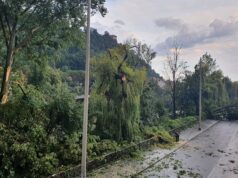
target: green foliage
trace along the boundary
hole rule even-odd
[[[174,138],[170,135],[168,131],[165,130],[155,126],[151,127],[146,126],[144,129],[144,133],[146,137],[150,138],[153,137],[157,137],[157,138],[162,140],[166,142],[167,143],[172,143],[174,142]]]
[[[1,153],[1,174],[5,177],[36,177],[42,173],[46,174],[52,171],[52,167],[57,166],[58,161],[55,156],[50,151],[44,150],[47,148],[43,148],[47,145],[47,134],[44,128],[44,124],[49,120],[42,111],[38,110],[38,105],[32,105],[26,101],[18,100],[14,101],[16,102],[10,102],[6,105],[1,108],[0,112],[2,117],[1,120],[1,147],[0,145]],[[41,166],[41,163],[48,164],[48,167],[44,166]],[[37,154],[42,153],[42,156]],[[47,160],[50,162],[44,162]],[[43,158],[45,161],[42,161]]]
[[[97,156],[101,156],[105,154],[107,154],[111,152],[113,152],[117,150],[118,150],[119,146],[119,144],[115,141],[106,139],[104,140],[99,140],[101,139],[97,140],[97,142],[91,142],[90,145],[92,145],[90,151],[89,149],[89,154],[94,157]]]
[[[70,47],[66,50],[62,52],[60,59],[55,62],[56,67],[58,68],[76,70],[84,70],[85,68],[85,58],[86,58],[85,54],[86,50],[84,45],[86,41],[85,42],[85,37],[80,34],[79,32],[78,36],[74,35],[76,36],[72,39],[80,39],[82,40],[77,43],[71,43]],[[117,46],[117,40],[112,37],[115,37],[106,32],[105,33],[104,35],[99,34],[96,29],[91,29],[91,51],[92,55],[94,55],[99,54],[104,52],[110,48],[113,48]],[[80,45],[77,44],[79,43]]]
[[[53,143],[52,145],[52,149],[57,155],[57,157],[59,161],[59,165],[64,166],[73,165],[71,164],[76,164],[80,161],[81,155],[81,132],[76,132],[76,131],[69,134],[67,134],[63,132],[61,134],[58,130],[58,132],[53,134],[51,138]]]
[[[83,110],[82,103],[74,101],[76,96],[82,94],[84,78],[85,34],[79,28],[85,26],[85,7],[76,0],[64,1],[36,1],[32,2],[24,0],[0,1],[0,12],[1,18],[7,10],[7,17],[12,28],[15,21],[18,29],[16,33],[8,32],[4,37],[2,32],[0,35],[0,50],[0,64],[4,64],[7,48],[3,39],[9,41],[10,36],[14,33],[15,45],[14,67],[11,75],[10,99],[8,103],[0,107],[0,177],[44,177],[69,167],[80,163],[81,154],[82,120]],[[89,159],[100,158],[104,155],[118,150],[129,145],[134,141],[154,136],[163,140],[168,143],[172,143],[174,139],[169,133],[170,129],[182,128],[196,121],[195,117],[185,117],[172,120],[166,115],[170,104],[168,99],[170,96],[166,88],[168,84],[151,69],[150,63],[156,54],[149,46],[136,41],[123,45],[118,45],[115,38],[107,32],[103,35],[99,35],[96,30],[91,30],[92,44],[91,50],[93,55],[98,54],[92,61],[92,72],[90,84],[90,105],[89,118],[88,153]],[[222,72],[218,70],[214,59],[209,54],[202,55],[203,100],[204,116],[210,118],[214,109],[223,105],[236,102],[238,95],[238,84],[223,76]],[[196,115],[198,111],[198,87],[199,65],[196,65],[194,73],[188,73],[183,80],[177,81],[177,109],[181,116]],[[104,0],[92,0],[93,14],[104,4]],[[237,117],[237,111],[231,111],[227,117],[231,119]],[[3,25],[8,31],[6,19],[3,19]],[[0,75],[3,75],[3,67],[0,66]],[[160,81],[164,82],[164,86],[158,86]],[[25,44],[20,43],[29,38]],[[138,154],[132,152],[132,156]],[[19,17],[16,22],[15,16]]]
[[[142,92],[143,86],[145,79],[145,71],[143,70],[132,69],[132,68],[128,66],[126,62],[123,62],[124,48],[123,46],[118,48],[111,51],[112,58],[105,54],[98,57],[100,58],[94,61],[95,81],[96,79],[95,88],[95,92],[91,95],[93,96],[92,107],[92,111],[97,111],[102,114],[97,114],[97,127],[96,129],[99,135],[100,134],[102,138],[112,138],[118,140],[132,140],[139,131],[140,107],[140,96]],[[116,76],[121,74],[125,74],[126,79],[127,80],[123,81]],[[119,66],[121,67],[119,72]]]
[[[61,0],[54,1],[48,0],[44,1],[12,0],[7,1],[1,0],[0,3],[0,17],[1,25],[0,27],[1,31],[0,36],[4,43],[0,47],[0,51],[3,51],[4,60],[4,73],[2,79],[2,84],[0,94],[1,103],[6,103],[8,99],[9,88],[11,72],[13,62],[20,60],[16,69],[20,68],[22,62],[26,59],[33,59],[35,60],[43,57],[46,58],[53,57],[56,59],[60,57],[58,51],[71,43],[81,43],[83,38],[82,37],[83,31],[78,29],[85,26],[86,14],[87,7],[85,8],[86,4],[78,0],[60,1]],[[101,14],[105,16],[106,10],[103,6],[105,0],[93,0],[91,7],[94,13],[99,10],[104,10]]]
[[[0,119],[1,132],[0,139],[0,162],[2,163],[0,167],[1,172],[0,173],[3,177],[37,177],[46,176],[55,172],[58,167],[71,164],[78,163],[80,160],[81,151],[79,142],[82,135],[78,131],[81,127],[81,123],[82,109],[81,105],[76,103],[74,96],[69,90],[67,85],[62,83],[60,71],[47,67],[47,71],[46,69],[37,72],[45,73],[35,86],[31,85],[23,86],[24,90],[24,95],[17,85],[13,85],[12,93],[15,97],[10,100],[6,105],[1,106],[0,111],[1,118]]]
[[[118,45],[116,37],[117,36],[111,35],[107,31],[102,35],[99,34],[96,29],[92,29],[91,32],[91,52],[94,54],[96,54],[104,52],[109,49],[114,48],[116,48]]]
[[[186,75],[186,76],[183,81],[178,83],[177,86],[177,109],[183,113],[181,114],[188,115],[194,115],[198,114],[198,105],[199,95],[198,96],[199,89],[199,78],[198,73],[194,73],[190,75]]]
[[[175,119],[171,119],[165,116],[163,116],[157,123],[156,125],[152,126],[146,126],[142,129],[144,130],[143,132],[146,138],[156,137],[159,138],[165,142],[169,144],[172,144],[174,141],[173,135],[172,137],[168,132],[174,129],[183,129],[190,126],[195,123],[196,119],[196,118],[191,116],[187,117],[179,118]]]
[[[201,63],[202,85],[202,96],[203,116],[206,118],[212,118],[212,113],[215,109],[226,105],[231,104],[236,100],[237,96],[237,91],[236,82],[232,83],[229,78],[223,76],[222,71],[217,68],[216,61],[208,54],[204,54],[201,58]],[[199,91],[199,84],[200,66],[198,63],[195,67],[195,73],[188,73],[182,81],[178,83],[178,101],[177,105],[179,106],[178,108],[181,114],[186,115],[198,115],[198,111],[199,107],[198,105]]]
[[[157,85],[156,81],[152,80],[150,80],[146,82],[144,87],[142,96],[141,97],[141,108],[140,106],[141,114],[141,121],[145,124],[153,125],[159,118],[165,114],[165,109],[163,105],[160,100],[160,97],[157,92],[159,89],[158,85]]]
[[[163,128],[167,130],[175,129],[184,127],[190,124],[195,122],[196,120],[196,118],[192,116],[187,116],[189,117],[185,117],[174,119],[170,119],[165,117],[160,121],[159,125]]]
[[[126,41],[126,45],[130,48],[130,51],[128,51],[130,57],[129,57],[127,61],[128,65],[132,67],[132,68],[136,68],[139,69],[144,68],[147,70],[147,74],[149,78],[162,78],[161,76],[152,69],[151,65],[150,65],[152,60],[156,57],[156,52],[154,52],[152,48],[146,44],[144,44],[135,39],[131,39]]]

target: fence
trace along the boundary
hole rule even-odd
[[[93,160],[87,163],[87,171],[91,171],[99,168],[105,165],[106,164],[113,162],[121,158],[128,156],[130,156],[131,153],[139,149],[139,150],[143,150],[147,149],[152,145],[156,144],[157,143],[165,143],[166,141],[162,139],[164,138],[159,138],[155,136],[151,138],[140,142],[136,144],[132,145],[128,147],[112,153],[106,155],[101,158]],[[70,178],[79,176],[79,175],[81,171],[81,166],[79,165],[62,172],[50,176],[47,178]],[[197,121],[192,121],[184,126],[170,130],[169,133],[174,136],[176,136],[175,132],[176,133],[177,133],[186,128],[194,124]]]

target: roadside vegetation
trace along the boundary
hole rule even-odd
[[[0,109],[0,177],[44,177],[79,164],[81,157],[81,149],[83,101],[79,96],[83,95],[84,81],[85,50],[84,15],[85,14],[83,5],[76,6],[73,0],[67,3],[59,1],[58,11],[51,11],[55,4],[47,1],[36,1],[32,4],[28,1],[0,1],[0,83],[1,88],[0,97],[1,102]],[[156,54],[149,46],[135,40],[129,41],[125,44],[118,44],[114,36],[106,32],[102,35],[98,33],[96,29],[92,29],[92,54],[90,90],[89,121],[88,154],[90,160],[126,147],[134,143],[156,136],[163,138],[166,142],[173,142],[173,138],[168,132],[173,129],[184,127],[195,121],[198,114],[198,85],[199,65],[195,65],[195,71],[184,71],[183,77],[176,80],[176,94],[172,92],[170,86],[171,81],[164,79],[152,69],[150,65]],[[238,82],[233,82],[222,74],[211,55],[205,53],[201,58],[203,63],[202,70],[204,107],[203,118],[211,118],[213,110],[224,105],[236,103],[238,99]],[[94,0],[92,5],[94,13],[104,4],[104,0]],[[171,99],[176,97],[176,102]],[[176,113],[172,109],[176,107]]]

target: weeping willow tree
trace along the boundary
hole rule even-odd
[[[102,55],[93,61],[93,66],[95,81],[95,88],[91,95],[91,111],[96,117],[96,132],[103,138],[110,138],[114,139],[118,141],[125,140],[134,140],[136,135],[139,133],[140,111],[140,97],[142,93],[144,82],[146,78],[146,73],[145,69],[135,69],[128,65],[127,61],[129,57],[126,46],[119,46],[118,48],[109,50],[108,53]]]

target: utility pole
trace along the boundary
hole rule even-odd
[[[199,74],[200,72],[199,77],[199,126],[198,130],[200,131],[201,129],[201,125],[202,111],[202,63],[200,58],[199,70]]]
[[[83,125],[82,144],[82,149],[81,168],[81,178],[86,178],[87,173],[86,175],[87,170],[86,166],[87,156],[87,138],[88,120],[88,113],[89,87],[89,78],[90,60],[90,25],[91,7],[91,0],[87,0],[88,5],[87,14],[87,25],[86,36],[87,34],[86,43],[86,57],[85,76],[85,83],[84,106]]]

